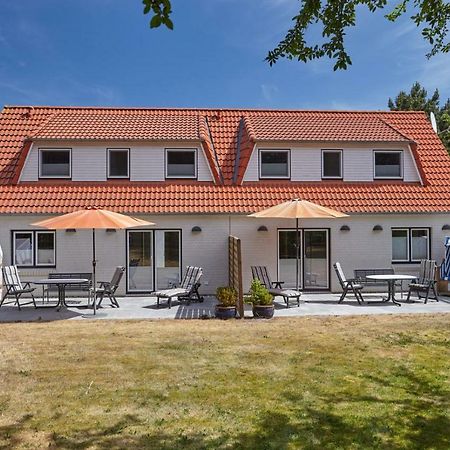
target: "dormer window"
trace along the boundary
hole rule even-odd
[[[111,147],[108,151],[108,178],[120,178],[129,179],[129,149],[112,149]]]
[[[375,150],[374,153],[374,179],[399,179],[403,178],[403,172],[402,151]]]
[[[71,178],[71,149],[55,149],[41,148],[39,151],[39,178]]]
[[[322,150],[322,179],[342,179],[342,150]]]
[[[290,179],[290,151],[286,149],[275,149],[265,150],[259,149],[259,179]]]
[[[197,149],[166,149],[166,178],[172,178],[193,179],[197,178]]]

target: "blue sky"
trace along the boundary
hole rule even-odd
[[[450,97],[450,55],[440,55],[428,61],[425,56],[428,49],[415,26],[405,19],[395,24],[388,23],[380,12],[376,15],[360,10],[357,27],[349,33],[347,44],[354,63],[347,71],[333,72],[331,63],[322,60],[306,64],[293,61],[281,61],[271,68],[264,60],[266,54],[283,36],[298,5],[297,0],[173,0],[175,30],[150,30],[139,0],[0,0],[0,104],[94,105],[113,106],[230,107],[341,109],[385,109],[388,97],[393,96],[401,89],[408,89],[415,80],[419,81],[430,91],[438,87],[442,98]]]

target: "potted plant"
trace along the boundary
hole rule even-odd
[[[269,292],[265,286],[258,280],[254,279],[252,282],[249,295],[247,298],[247,302],[251,303],[253,306],[253,316],[256,318],[272,318],[274,314],[273,296]]]
[[[216,291],[216,297],[219,303],[216,307],[215,314],[217,318],[223,319],[227,319],[234,318],[236,314],[237,290],[232,287],[224,286],[226,287],[218,287]]]

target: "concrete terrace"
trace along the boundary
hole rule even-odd
[[[179,304],[175,302],[170,310],[163,304],[160,309],[156,309],[156,299],[152,297],[118,297],[120,308],[111,308],[106,300],[94,318],[92,310],[85,307],[86,300],[78,298],[69,300],[71,304],[69,308],[58,311],[54,308],[43,309],[26,306],[20,311],[12,305],[7,305],[0,308],[0,322],[74,320],[83,320],[87,318],[95,320],[120,319],[124,320],[135,319],[206,319],[214,317],[214,308],[217,302],[213,296],[206,297],[204,303]],[[288,309],[278,297],[275,301],[275,317],[312,316],[320,316],[393,314],[450,313],[450,297],[440,297],[440,301],[431,300],[425,305],[422,300],[413,299],[412,303],[406,303],[406,299],[401,299],[399,294],[397,300],[403,304],[400,308],[392,303],[380,303],[381,294],[366,294],[364,299],[368,300],[365,305],[360,305],[351,297],[341,304],[337,304],[340,294],[322,293],[303,293],[300,307],[292,306]],[[246,305],[245,317],[253,317],[250,306]],[[38,306],[42,304],[37,298]]]

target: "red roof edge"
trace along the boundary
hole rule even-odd
[[[11,181],[12,185],[17,185],[19,181],[22,170],[29,152],[32,144],[32,140],[26,139],[21,150],[14,172],[14,175]]]
[[[222,178],[219,166],[218,166],[214,148],[210,134],[206,118],[200,115],[199,120],[199,134],[204,152],[211,170],[215,184],[222,184]]]
[[[424,186],[428,186],[430,184],[428,180],[420,158],[418,152],[418,145],[416,142],[412,141],[410,144],[411,151],[413,155],[414,160],[420,175],[420,177]]]
[[[239,164],[237,168],[238,172],[236,182],[236,184],[240,185],[243,183],[244,175],[247,169],[250,158],[256,142],[254,138],[255,135],[248,120],[247,121],[244,115],[244,124],[242,132],[240,158]]]

